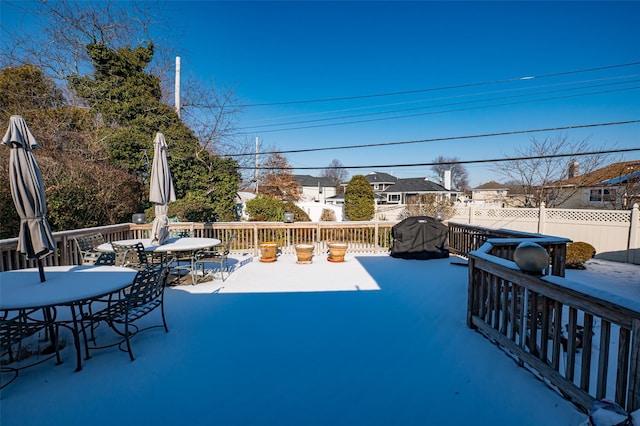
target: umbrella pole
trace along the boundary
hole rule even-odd
[[[42,261],[41,259],[37,259],[37,263],[41,282],[45,282],[46,281],[45,277],[44,272]]]

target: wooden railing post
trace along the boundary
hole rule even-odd
[[[257,224],[255,224],[253,225],[254,243],[254,256],[258,257],[259,249],[258,230]]]
[[[637,203],[633,205],[630,217],[630,226],[628,246],[627,253],[627,262],[629,263],[640,264],[640,209]]]
[[[546,215],[545,204],[543,200],[540,204],[538,212],[538,233],[542,234],[545,232],[546,222]]]
[[[379,225],[376,221],[374,231],[374,253],[379,253]]]
[[[468,258],[468,289],[467,312],[467,324],[470,328],[474,329],[478,328],[473,324],[473,316],[477,313],[476,294],[475,287],[476,289],[476,283],[475,262],[473,258]]]
[[[632,323],[632,336],[631,347],[629,383],[627,403],[628,407],[627,411],[630,413],[640,408],[640,319],[634,319]]]

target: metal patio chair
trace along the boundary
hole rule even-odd
[[[133,244],[120,244],[112,242],[113,251],[115,254],[115,266],[123,266],[135,269],[144,269],[150,266],[149,259],[142,243],[140,242]]]
[[[57,359],[57,364],[61,364],[58,341],[58,329],[54,326],[55,318],[55,310],[51,309],[31,309],[33,310],[7,311],[0,312],[0,356],[6,360],[0,368],[0,373],[11,373],[13,376],[7,381],[3,380],[0,384],[0,389],[4,388],[14,381],[18,376],[19,372],[24,369],[41,363],[50,359],[55,355]],[[49,335],[55,354],[24,365],[16,366],[10,365],[20,361],[20,355],[23,340],[35,335],[42,331]],[[41,318],[37,315],[38,311],[43,313]]]
[[[74,238],[76,246],[82,258],[82,265],[94,265],[99,262],[102,264],[107,264],[108,254],[97,250],[95,248],[101,244],[105,243],[105,239],[101,233],[76,237]]]
[[[91,315],[92,324],[104,321],[119,335],[125,339],[113,345],[101,346],[93,346],[88,349],[98,349],[118,345],[123,352],[122,343],[126,344],[126,350],[133,362],[134,358],[130,341],[133,336],[142,331],[153,328],[164,327],[165,331],[169,332],[164,311],[164,293],[168,275],[169,264],[174,260],[171,259],[165,263],[151,266],[138,272],[131,286],[125,290],[124,295],[111,301],[106,308]],[[157,309],[161,310],[162,325],[154,325],[143,328],[139,328],[133,323]]]
[[[214,263],[219,265],[220,276],[224,282],[225,280],[225,270],[227,274],[227,278],[230,273],[228,263],[228,257],[231,245],[236,236],[236,233],[232,233],[223,246],[216,250],[201,250],[196,253],[196,270],[204,276],[205,276],[205,263]],[[215,270],[211,270],[211,273],[215,273]]]

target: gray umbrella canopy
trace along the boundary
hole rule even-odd
[[[167,155],[167,143],[163,134],[158,132],[154,140],[154,155],[151,172],[150,196],[149,201],[155,204],[155,218],[153,223],[151,236],[152,244],[164,244],[169,236],[168,204],[176,200],[175,192],[172,177],[168,166]]]
[[[21,116],[11,116],[9,127],[2,140],[2,144],[7,146],[11,149],[9,167],[11,192],[16,209],[21,221],[17,250],[25,255],[29,259],[37,259],[41,280],[44,281],[44,277],[41,259],[53,252],[56,246],[49,224],[46,218],[46,208],[45,189],[41,173],[31,149],[39,147],[35,138],[29,130],[25,121]]]

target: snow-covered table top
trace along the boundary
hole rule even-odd
[[[183,237],[183,238],[173,237],[175,238],[169,238],[165,244],[161,245],[151,245],[151,239],[134,239],[114,241],[114,243],[125,245],[131,245],[141,241],[146,251],[159,253],[176,252],[185,252],[199,250],[214,247],[221,244],[221,240],[212,238]],[[109,252],[113,251],[110,241],[96,247],[96,250],[105,252]]]
[[[0,310],[9,310],[33,308],[69,304],[80,301],[95,298],[115,292],[129,286],[133,281],[137,272],[131,268],[111,266],[91,266],[70,265],[66,266],[44,267],[46,282],[41,282],[37,268],[0,272]]]

